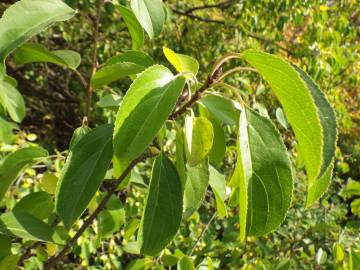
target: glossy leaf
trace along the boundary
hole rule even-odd
[[[221,121],[225,124],[234,125],[238,123],[238,118],[239,112],[238,107],[239,105],[235,102],[229,99],[228,99],[216,94],[209,94],[201,98],[199,102],[206,107],[208,111],[212,113],[217,119]]]
[[[309,180],[312,181],[318,177],[323,163],[323,155],[324,143],[323,132],[317,107],[310,91],[296,70],[288,63],[276,56],[255,50],[249,50],[244,53],[244,57],[264,78],[271,86],[280,102],[285,112],[287,118],[294,131],[300,147],[301,154],[304,158],[306,163],[306,168]]]
[[[50,226],[40,220],[29,213],[21,212],[18,213],[11,212],[0,215],[0,233],[11,236],[14,236],[22,238],[26,240],[30,240],[50,242],[52,241],[52,237],[53,231]]]
[[[114,138],[114,149],[116,160],[120,167],[115,174],[116,177],[123,167],[136,158],[144,151],[154,138],[172,111],[184,86],[185,80],[183,77],[176,77],[166,68],[160,65],[156,65],[149,68],[139,75],[130,87],[125,96],[118,112],[115,125]]]
[[[26,147],[28,148],[23,148],[16,151],[8,155],[2,160],[0,162],[0,202],[10,186],[24,168],[26,166],[32,163],[35,159],[45,157],[49,154],[47,151],[40,147]]]
[[[199,64],[195,58],[185,55],[176,53],[170,49],[165,47],[163,47],[163,51],[165,56],[169,62],[173,65],[178,72],[188,72],[192,73],[196,76],[198,72],[199,68]]]
[[[93,129],[84,136],[81,139],[72,149],[67,159],[61,175],[56,194],[56,209],[65,226],[69,229],[79,216],[84,212],[100,185],[110,164],[113,155],[112,144],[112,138],[113,126],[108,124]]]
[[[92,129],[85,125],[81,126],[76,129],[75,130],[70,141],[69,145],[69,149],[72,150],[77,143],[88,133],[91,131],[91,130]]]
[[[185,120],[185,125],[186,147],[187,161],[190,166],[195,166],[201,163],[209,154],[212,148],[213,140],[214,136],[212,124],[207,118],[203,117],[192,117],[188,116]]]
[[[72,69],[76,69],[80,64],[81,60],[81,56],[77,52],[69,50],[64,50],[50,51],[42,45],[29,43],[22,46],[16,50],[14,55],[15,61],[18,65],[40,62],[45,62],[52,63],[58,65],[67,67]]]
[[[241,114],[239,128],[238,154],[235,172],[235,176],[238,181],[237,183],[240,188],[240,237],[243,241],[246,235],[251,235],[258,236],[263,235],[277,228],[284,219],[290,205],[292,197],[293,181],[290,161],[285,147],[279,132],[268,118],[263,117],[247,108]]]
[[[227,211],[225,203],[226,189],[226,183],[225,176],[223,175],[213,167],[210,164],[209,169],[209,183],[212,190],[215,196],[216,203],[217,207],[217,212],[219,216],[219,217],[223,218],[227,215]]]
[[[25,116],[25,104],[24,100],[22,96],[19,92],[13,85],[2,79],[0,74],[0,103],[8,113],[13,121],[20,123],[23,119]]]
[[[143,27],[151,39],[158,36],[162,31],[165,20],[165,15],[162,4],[160,0],[131,0],[131,8],[142,27]]]
[[[184,210],[183,216],[186,218],[190,217],[201,205],[202,201],[204,197],[209,184],[209,166],[207,161],[205,161],[194,167],[187,166],[187,178],[185,186],[184,195],[184,207],[183,212]]]
[[[5,59],[9,53],[33,36],[45,29],[53,23],[70,19],[76,12],[60,0],[21,0],[9,7],[4,13],[0,21],[0,62],[4,63]]]
[[[144,42],[144,33],[143,29],[132,11],[132,10],[124,6],[118,4],[117,8],[119,11],[127,26],[132,39],[132,50],[136,50],[142,47]]]
[[[147,196],[144,210],[138,235],[138,241],[141,254],[156,256],[174,237],[180,225],[182,214],[183,201],[182,200],[182,189],[181,182],[176,169],[172,162],[163,154],[160,154],[155,160],[152,171],[148,196]]]
[[[54,209],[54,204],[51,197],[50,196],[47,192],[41,191],[39,192],[35,192],[31,193],[20,200],[15,206],[12,211],[15,213],[19,213],[23,212],[28,213],[41,220],[48,218],[53,211]]]
[[[108,66],[124,62],[134,63],[140,66],[144,67],[144,69],[154,65],[154,61],[150,56],[145,53],[138,51],[136,51],[130,50],[115,56],[111,57],[105,64],[105,66]]]

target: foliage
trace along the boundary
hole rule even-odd
[[[360,205],[358,181],[360,163],[358,89],[360,66],[357,58],[360,24],[356,1],[341,2],[305,1],[180,1],[138,0],[125,1],[83,0],[18,0],[6,0],[0,7],[4,12],[0,22],[0,194],[0,269],[74,269],[255,269],[358,269],[360,265],[359,227]]]

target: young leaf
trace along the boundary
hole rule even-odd
[[[243,241],[246,235],[250,235],[259,236],[267,233],[278,227],[284,219],[291,202],[292,196],[293,182],[290,161],[285,147],[278,131],[269,119],[261,116],[257,113],[247,108],[240,114],[238,150],[238,154],[235,172],[240,190],[240,237]]]
[[[9,187],[17,177],[22,170],[23,170],[25,166],[33,162],[37,158],[47,157],[48,153],[47,151],[40,147],[26,147],[28,148],[23,148],[16,151],[8,155],[2,160],[0,162],[0,201],[1,201]]]
[[[82,137],[80,141],[72,148],[64,166],[57,189],[56,196],[56,209],[65,226],[69,229],[72,225],[87,207],[100,185],[110,164],[113,155],[112,144],[112,138],[113,126],[109,124],[98,127],[92,130]]]
[[[158,36],[162,31],[165,20],[165,15],[162,4],[160,0],[131,0],[131,8],[142,27],[143,27],[151,39]]]
[[[119,11],[127,26],[132,39],[132,48],[133,50],[137,50],[143,46],[144,40],[144,33],[143,29],[132,11],[132,10],[124,6],[118,4],[117,8]]]
[[[70,68],[75,70],[80,64],[81,60],[81,56],[77,52],[69,50],[50,51],[42,45],[29,43],[22,46],[16,50],[14,55],[15,61],[19,65],[38,62],[46,62],[51,63]]]
[[[278,121],[284,129],[287,129],[288,127],[287,120],[284,114],[282,109],[281,108],[277,108],[276,111],[276,117]]]
[[[183,214],[184,218],[190,217],[201,205],[202,201],[204,197],[209,184],[209,166],[207,161],[205,161],[194,167],[187,166],[187,178],[185,186],[184,195],[184,205]]]
[[[182,200],[182,186],[178,174],[174,165],[164,154],[160,154],[155,160],[152,171],[148,196],[146,197],[145,209],[142,218],[140,228],[138,234],[138,240],[140,251],[142,254],[155,256],[173,239],[180,225],[182,214],[183,201]]]
[[[114,135],[114,149],[116,160],[120,167],[125,166],[140,155],[152,141],[164,123],[175,106],[176,102],[182,91],[185,83],[185,79],[179,76],[175,76],[166,68],[158,64],[147,69],[137,77],[127,92],[119,109],[116,120]],[[120,174],[121,168],[115,172],[115,176]]]
[[[177,270],[195,270],[195,267],[190,257],[186,256],[183,256],[179,261],[177,264]]]
[[[22,121],[25,116],[25,104],[24,100],[22,96],[19,92],[13,85],[2,79],[0,74],[0,103],[9,114],[12,120],[19,123]]]
[[[42,31],[55,22],[67,20],[74,16],[75,11],[68,6],[61,0],[21,0],[9,7],[4,13],[0,21],[0,61],[2,66],[8,54],[27,40]]]
[[[212,125],[210,121],[204,117],[193,117],[187,116],[185,120],[186,149],[187,157],[187,161],[190,166],[195,166],[201,163],[208,155],[212,148],[213,140],[214,136],[213,129]]]
[[[192,73],[196,76],[198,72],[199,68],[199,64],[195,58],[185,55],[176,53],[170,49],[165,47],[163,47],[163,51],[165,56],[170,63],[175,67],[178,72],[188,72]]]
[[[54,209],[54,204],[51,197],[50,196],[47,192],[41,191],[39,192],[34,192],[29,194],[20,200],[15,206],[12,211],[15,213],[19,213],[24,212],[28,213],[41,220],[48,218],[53,211]]]
[[[218,215],[222,218],[226,216],[227,215],[227,211],[225,203],[226,189],[226,184],[225,176],[223,175],[210,165],[209,168],[209,183],[212,190],[215,196],[216,203],[217,207],[217,211]]]
[[[205,106],[210,113],[219,120],[223,122],[225,124],[234,125],[238,123],[239,113],[238,106],[235,102],[231,100],[215,94],[209,94],[204,97],[200,99],[200,103]]]
[[[52,241],[52,237],[53,231],[51,227],[47,224],[38,219],[32,215],[28,213],[22,212],[17,213],[13,212],[8,212],[0,216],[0,233],[10,236],[14,236],[22,238],[26,240],[30,240],[50,242]]]
[[[298,72],[310,91],[318,110],[322,129],[323,139],[323,152],[322,161],[323,161],[320,173],[317,179],[313,179],[309,178],[308,189],[307,206],[310,206],[321,197],[328,187],[332,174],[332,170],[334,161],[336,145],[337,131],[336,117],[334,112],[332,108],[322,92],[316,84],[304,71],[297,67],[293,66],[297,72]]]
[[[244,53],[244,57],[265,79],[269,83],[283,107],[287,118],[294,131],[300,147],[301,154],[305,159],[308,178],[312,181],[318,177],[323,163],[323,155],[324,143],[323,132],[317,106],[308,88],[296,70],[288,63],[276,56],[255,50],[249,50]]]

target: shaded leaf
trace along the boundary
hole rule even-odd
[[[155,159],[152,171],[152,176],[150,182],[149,192],[146,199],[145,208],[142,218],[138,236],[138,241],[141,253],[147,255],[157,255],[174,237],[180,225],[182,214],[183,201],[182,200],[182,186],[178,174],[174,165],[164,154],[161,154]]]
[[[39,62],[46,62],[55,64],[73,69],[76,69],[80,64],[81,60],[81,56],[77,52],[69,50],[64,50],[50,51],[42,45],[29,43],[22,46],[16,50],[14,55],[15,61],[18,65]]]
[[[13,121],[20,123],[22,121],[25,116],[25,104],[24,100],[22,96],[16,88],[11,84],[4,80],[3,81],[0,74],[0,103],[8,113]]]
[[[183,256],[179,261],[177,265],[177,270],[195,270],[195,267],[190,257],[186,256]]]
[[[112,138],[113,126],[109,124],[98,127],[92,130],[82,137],[80,141],[73,147],[67,159],[61,175],[56,194],[56,209],[65,226],[69,229],[72,225],[87,207],[100,185],[110,164],[113,155],[112,146]]]
[[[184,195],[184,203],[183,212],[184,210],[183,216],[186,218],[190,217],[201,205],[203,199],[205,195],[207,188],[209,184],[209,166],[207,161],[205,161],[194,167],[187,166],[187,178],[185,186]]]
[[[8,155],[0,161],[0,201],[1,201],[6,192],[15,179],[17,178],[19,174],[24,168],[26,166],[32,163],[35,159],[45,157],[49,154],[47,151],[40,147],[28,147],[26,148],[18,149],[18,150]]]
[[[15,206],[12,211],[15,213],[25,212],[28,213],[41,220],[48,218],[53,211],[54,209],[54,204],[51,197],[50,196],[47,192],[41,191],[39,192],[35,192],[31,193],[20,200]]]
[[[216,203],[217,207],[217,212],[219,217],[224,217],[227,215],[227,211],[225,203],[226,189],[226,183],[225,176],[223,175],[210,165],[209,168],[209,184],[215,196]]]

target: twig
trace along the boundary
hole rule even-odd
[[[125,170],[122,174],[117,180],[112,182],[105,196],[100,203],[93,213],[88,217],[80,228],[76,233],[67,243],[62,250],[58,255],[51,258],[45,263],[43,270],[48,270],[54,267],[58,263],[63,260],[67,253],[76,243],[79,238],[86,229],[90,226],[97,216],[105,207],[110,198],[115,192],[117,188],[124,180],[134,167],[140,162],[144,160],[148,157],[155,156],[153,155],[147,155],[143,153],[140,157],[131,162],[129,166]],[[202,93],[210,87],[220,76],[220,66],[219,70],[215,70],[211,73],[203,86],[198,89],[190,100],[169,116],[168,120],[173,120],[177,118],[185,112],[190,107],[200,98]]]
[[[205,233],[208,229],[211,223],[212,223],[216,216],[216,214],[215,212],[208,222],[205,227],[202,231],[199,237],[195,243],[194,244],[191,250],[188,254],[188,256],[191,256],[195,250],[195,249],[199,243],[202,239]]]
[[[216,4],[212,4],[199,6],[188,9],[186,12],[191,13],[195,11],[200,10],[214,8],[222,9],[227,8],[240,1],[238,0],[229,0]]]
[[[91,85],[91,77],[96,73],[98,66],[97,56],[99,35],[99,30],[102,11],[102,9],[104,5],[105,0],[99,0],[98,3],[97,12],[95,22],[93,37],[93,46],[92,67],[89,81],[87,84],[87,91],[88,97],[86,106],[85,117],[86,115],[89,120],[89,115],[91,107],[92,97],[93,93],[93,89]]]

